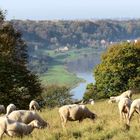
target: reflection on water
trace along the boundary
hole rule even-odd
[[[86,54],[83,56],[79,57],[79,58],[69,62],[67,62],[67,65],[66,65],[69,71],[74,73],[79,77],[85,80],[87,82],[81,83],[76,87],[71,90],[71,92],[74,96],[73,97],[74,99],[78,99],[78,100],[82,99],[84,94],[86,90],[87,84],[92,83],[96,82],[95,81],[94,78],[92,74],[93,74],[93,69],[96,65],[100,63],[100,56],[102,52],[94,52],[90,54]]]
[[[99,64],[100,60],[100,54],[95,54],[97,55],[93,54],[89,54],[91,55],[82,56],[77,59],[74,60],[66,63],[68,64],[66,65],[69,71],[71,72],[78,73],[76,72],[81,73],[85,73],[90,72],[94,69],[92,68],[96,66],[95,65]]]
[[[85,80],[85,82],[83,83],[81,83],[76,87],[71,90],[71,92],[74,96],[73,97],[74,99],[78,99],[78,100],[82,99],[83,96],[85,91],[86,91],[86,87],[88,83],[94,83],[95,82],[94,78],[92,74],[92,72],[88,73],[79,73],[75,74],[78,76],[76,77],[79,77]]]

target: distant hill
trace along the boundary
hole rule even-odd
[[[11,20],[13,21],[9,21],[14,25],[14,27],[19,30],[23,33],[23,38],[27,41],[29,46],[32,46],[37,48],[39,47],[47,49],[55,49],[59,47],[65,46],[78,48],[83,47],[92,47],[111,44],[109,43],[113,42],[116,42],[124,40],[131,39],[139,38],[140,36],[140,20],[126,20],[122,21],[112,20],[102,20],[94,21],[90,20],[82,21],[65,21],[61,20],[55,21],[38,21],[24,20],[26,21],[18,20]]]

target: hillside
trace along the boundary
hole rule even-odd
[[[109,20],[101,20],[95,21],[91,20],[79,21],[65,21],[61,20],[55,21],[38,21],[24,20],[26,21],[20,20],[13,20],[9,22],[11,22],[17,30],[21,31],[23,35],[23,39],[27,42],[29,55],[29,69],[34,72],[40,75],[44,83],[48,82],[49,83],[75,85],[80,81],[76,77],[76,75],[71,75],[70,70],[75,71],[74,70],[80,62],[79,70],[83,70],[86,68],[86,64],[91,70],[95,65],[99,63],[99,59],[101,52],[103,52],[107,46],[113,43],[113,42],[117,42],[129,39],[136,39],[140,37],[140,20],[129,20],[125,21]],[[65,47],[69,51],[62,51]],[[66,66],[67,66],[70,71],[68,72]],[[92,57],[90,60],[86,59]],[[89,55],[92,51],[93,54]]]
[[[126,20],[122,21],[112,20],[97,20],[73,21],[65,21],[61,20],[53,21],[40,21],[24,20],[26,21],[20,20],[11,20],[13,21],[9,21],[14,25],[14,27],[19,30],[23,33],[23,38],[27,41],[29,46],[34,46],[43,48],[48,49],[55,49],[64,46],[68,46],[69,48],[76,47],[74,48],[89,47],[96,47],[110,44],[110,42],[116,42],[124,40],[131,39],[139,38],[140,36],[140,20]]]

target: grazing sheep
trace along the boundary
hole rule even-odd
[[[3,113],[5,113],[5,109],[4,105],[0,105],[0,114]]]
[[[4,133],[8,135],[9,136],[13,137],[14,136],[21,136],[30,134],[33,130],[35,128],[40,128],[40,124],[38,120],[34,120],[28,124],[27,124],[20,122],[15,121],[10,119],[6,117],[2,117],[4,118],[0,118],[1,123],[0,124],[0,137],[1,139]]]
[[[83,100],[78,104],[80,105],[89,104],[94,105],[94,100],[92,99],[88,99],[90,100],[85,101],[87,100]]]
[[[71,105],[66,105],[59,108],[59,113],[62,123],[62,125],[64,128],[68,120],[69,121],[76,121],[78,120],[80,122],[84,119],[86,118],[95,119],[96,115],[90,111],[89,110],[85,105],[80,105],[75,104]]]
[[[8,116],[9,119],[14,120],[19,122],[23,122],[23,123],[27,124],[34,120],[38,120],[41,125],[43,128],[48,126],[49,124],[39,116],[36,112],[27,110],[18,110],[11,112]]]
[[[130,107],[132,102],[130,99],[126,98],[121,98],[118,104],[118,106],[120,114],[120,119],[124,118],[125,119],[127,120],[129,116]]]
[[[32,100],[29,105],[29,110],[33,110],[38,111],[36,110],[40,111],[40,107],[38,103],[39,102],[37,102],[34,100]]]
[[[16,110],[16,106],[13,104],[9,104],[6,109],[6,115],[9,115],[12,111]]]
[[[130,111],[128,121],[128,126],[130,123],[130,121],[134,112],[137,112],[140,116],[140,99],[135,99],[132,103],[130,109]]]
[[[93,99],[89,99],[89,103],[92,105],[96,104],[95,103]]]
[[[133,97],[132,96],[133,91],[132,90],[128,90],[122,93],[122,94],[118,96],[114,96],[110,97],[110,101],[109,99],[108,103],[119,102],[121,98],[126,98],[124,97],[129,98]]]

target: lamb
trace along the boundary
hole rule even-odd
[[[13,120],[27,124],[28,124],[32,121],[34,120],[38,120],[42,128],[49,126],[49,124],[39,116],[36,112],[27,110],[18,110],[11,112],[8,116],[9,119]]]
[[[9,104],[6,109],[6,115],[9,115],[12,111],[16,110],[16,106],[13,104]]]
[[[0,105],[0,114],[3,113],[5,113],[5,106],[4,105]]]
[[[133,91],[132,90],[128,90],[122,93],[122,94],[118,96],[114,96],[110,97],[110,101],[109,99],[108,103],[119,102],[121,98],[126,98],[124,97],[131,99]]]
[[[38,103],[39,102],[37,102],[34,100],[32,100],[29,105],[29,110],[33,110],[38,111],[36,110],[40,111],[40,107]]]
[[[77,121],[77,119],[80,123],[83,119],[87,118],[91,118],[90,119],[94,120],[96,116],[96,114],[95,114],[90,111],[89,110],[85,105],[79,105],[75,104],[71,105],[65,105],[59,108],[59,114],[61,119],[62,125],[64,128],[68,120],[69,121]]]
[[[1,139],[4,133],[8,135],[9,136],[13,137],[14,136],[21,136],[30,134],[33,130],[35,128],[40,128],[40,124],[38,120],[34,120],[28,124],[23,124],[25,123],[15,121],[10,119],[6,117],[4,117],[0,119],[1,123],[0,124],[0,137]]]
[[[130,122],[130,121],[134,112],[137,112],[140,116],[140,99],[135,99],[132,103],[130,109],[129,118],[128,119],[128,123],[127,123],[129,126]]]
[[[129,116],[130,107],[132,102],[131,100],[125,97],[126,98],[121,98],[118,104],[118,106],[120,114],[120,118],[121,120],[124,116],[124,120],[125,118],[127,120]]]

